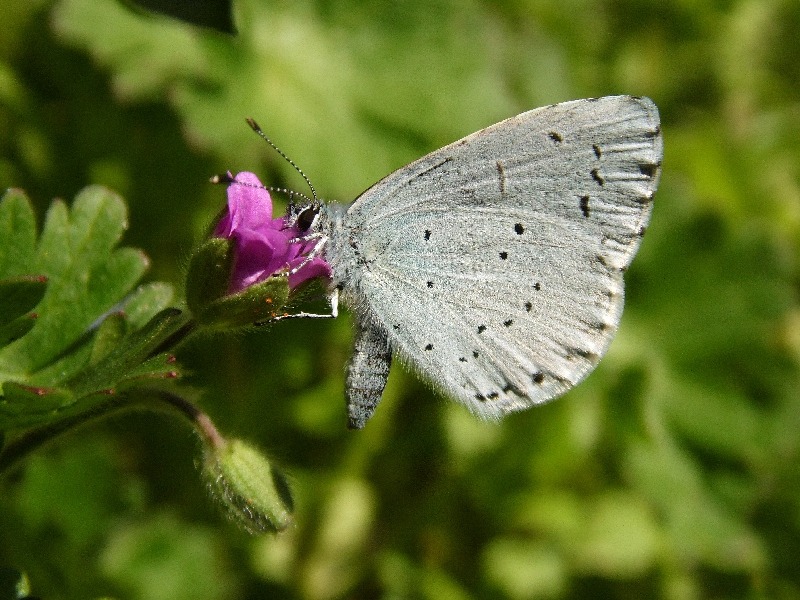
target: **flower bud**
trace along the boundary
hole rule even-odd
[[[220,500],[230,516],[251,533],[283,531],[292,523],[293,502],[288,484],[283,474],[273,467],[265,456],[252,446],[238,439],[227,441],[207,450],[205,459],[204,470],[212,494]]]
[[[189,310],[197,316],[202,313],[207,306],[227,294],[230,284],[234,259],[234,245],[231,240],[220,238],[212,238],[207,240],[197,248],[190,261],[186,281],[186,299]]]
[[[289,298],[289,283],[286,277],[275,276],[259,283],[250,286],[238,293],[222,297],[204,306],[200,312],[194,314],[199,325],[217,329],[225,329],[243,327],[266,321],[283,314],[283,310]]]

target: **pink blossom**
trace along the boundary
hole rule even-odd
[[[312,251],[315,244],[313,240],[292,242],[303,235],[296,228],[287,226],[285,217],[272,218],[272,204],[270,195],[254,173],[242,172],[233,177],[227,189],[227,209],[214,230],[214,236],[235,240],[234,266],[229,291],[234,294],[279,272],[289,272],[288,282],[291,290],[314,277],[331,277],[331,268],[321,256],[308,259],[308,253]],[[291,271],[302,265],[295,273]]]

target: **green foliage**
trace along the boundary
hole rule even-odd
[[[204,185],[212,172],[251,170],[276,187],[303,184],[243,123],[252,116],[311,178],[321,194],[348,200],[392,169],[503,117],[550,102],[613,93],[648,94],[661,109],[665,143],[664,171],[650,226],[626,279],[627,299],[620,332],[597,371],[567,397],[496,424],[483,423],[439,398],[395,364],[384,401],[364,432],[344,428],[343,369],[352,340],[348,320],[279,323],[266,332],[198,338],[179,353],[192,381],[204,390],[203,405],[224,430],[271,450],[288,470],[296,501],[295,525],[278,536],[250,539],[219,517],[192,469],[196,449],[182,428],[137,415],[88,428],[33,456],[0,481],[0,563],[28,574],[33,594],[49,598],[126,597],[207,597],[389,598],[797,598],[800,590],[796,558],[800,552],[800,302],[800,118],[795,104],[800,94],[800,7],[786,0],[662,3],[543,0],[396,2],[303,0],[287,3],[240,0],[235,7],[239,37],[232,38],[133,11],[114,0],[43,0],[0,7],[0,184],[29,190],[32,198],[70,197],[89,184],[102,183],[123,193],[132,208],[127,242],[147,250],[157,278],[179,283],[190,248],[225,202],[221,188]],[[147,348],[147,322],[169,303],[162,288],[143,287],[119,315],[89,328],[135,286],[143,268],[139,254],[114,250],[121,224],[107,195],[92,187],[78,196],[103,196],[103,257],[80,262],[68,243],[92,225],[86,213],[55,204],[37,245],[34,213],[19,192],[0,202],[0,289],[13,290],[0,317],[0,370],[16,383],[9,396],[35,413],[65,402],[66,382],[104,362],[120,365],[119,341],[138,332],[136,348]],[[62,324],[56,299],[71,290],[43,266],[59,263],[72,273],[115,283],[116,292],[91,286],[76,293],[79,318]],[[56,253],[40,264],[39,248],[47,239]],[[84,389],[110,384],[94,378]]]
[[[127,224],[125,207],[121,199],[99,186],[86,188],[76,198],[71,210],[61,201],[53,202],[38,240],[33,208],[22,192],[11,190],[0,201],[0,228],[5,234],[0,243],[0,270],[7,278],[0,280],[0,304],[7,333],[0,351],[0,381],[3,387],[0,402],[0,429],[6,431],[50,424],[60,419],[75,418],[109,402],[109,395],[117,395],[143,380],[175,376],[166,355],[149,358],[164,340],[187,323],[178,309],[162,310],[149,321],[145,321],[172,299],[170,289],[162,284],[143,286],[131,293],[147,266],[143,253],[129,248],[115,248]],[[92,324],[99,319],[103,320],[96,329]],[[107,316],[103,314],[113,308],[117,311]],[[132,318],[125,312],[130,305]]]

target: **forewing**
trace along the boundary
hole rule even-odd
[[[533,110],[478,132],[398,170],[365,192],[347,211],[340,231],[356,267],[343,292],[357,308],[368,309],[386,330],[392,350],[438,387],[482,416],[495,417],[552,399],[576,384],[597,364],[617,329],[623,302],[622,272],[633,258],[650,215],[652,200],[660,172],[662,142],[656,106],[646,98],[621,96],[569,102]]]

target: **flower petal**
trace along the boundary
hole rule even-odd
[[[264,188],[256,175],[248,172],[243,172],[236,175],[233,182],[228,185],[227,192],[228,201],[226,214],[222,218],[215,229],[214,234],[221,237],[229,237],[238,230],[245,229],[259,229],[272,221],[272,203],[269,191]]]
[[[236,243],[236,257],[230,287],[231,293],[235,293],[249,286],[264,280],[285,266],[287,262],[286,258],[289,250],[289,243],[287,237],[280,232],[273,230],[257,231],[246,230],[235,233],[232,237]]]

